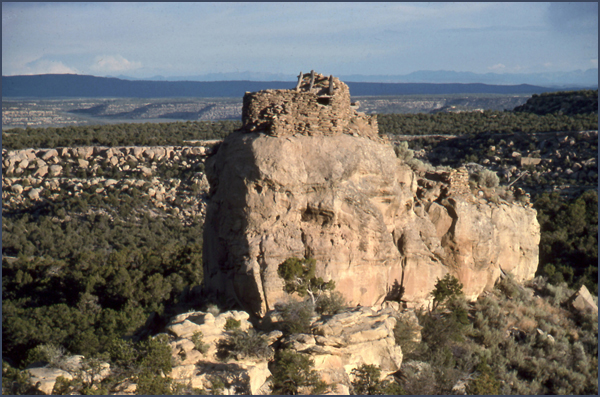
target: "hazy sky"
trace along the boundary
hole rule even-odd
[[[2,75],[56,73],[74,73],[101,76],[122,74],[134,77],[169,76],[188,76],[209,73],[245,71],[279,73],[294,76],[300,71],[316,70],[321,73],[338,75],[359,74],[404,74],[419,70],[449,70],[482,73],[524,73],[581,70],[598,67],[598,3],[176,3],[23,3],[2,3]]]

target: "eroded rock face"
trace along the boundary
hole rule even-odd
[[[402,272],[401,257],[394,240],[394,221],[404,213],[412,200],[411,186],[415,181],[409,168],[400,166],[392,148],[365,138],[348,136],[301,136],[280,138],[254,133],[248,134],[236,133],[225,139],[213,161],[209,162],[207,173],[214,193],[206,221],[205,245],[206,285],[221,293],[233,294],[244,307],[254,312],[263,314],[277,302],[286,299],[281,279],[277,275],[277,268],[286,258],[310,256],[318,260],[318,274],[326,279],[334,279],[338,288],[350,302],[368,305],[384,299],[390,280],[401,279]]]
[[[475,298],[486,288],[493,286],[501,271],[512,273],[518,281],[533,278],[538,262],[539,226],[536,220],[536,212],[527,204],[496,203],[474,196],[469,187],[467,170],[431,172],[418,176],[409,167],[396,157],[392,146],[372,134],[372,125],[363,136],[359,130],[344,129],[342,133],[323,130],[321,134],[279,128],[273,135],[273,126],[250,119],[244,121],[252,128],[240,130],[226,138],[215,155],[207,161],[206,170],[211,187],[211,197],[207,212],[204,241],[205,282],[207,289],[235,300],[245,309],[261,317],[277,303],[289,299],[277,274],[278,265],[290,257],[311,257],[317,259],[317,275],[336,282],[336,287],[351,305],[371,306],[382,302],[397,282],[404,287],[403,301],[412,306],[426,303],[438,278],[450,272],[462,281],[467,298]]]

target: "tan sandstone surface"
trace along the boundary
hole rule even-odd
[[[267,92],[273,106],[262,95],[246,94],[244,127],[224,140],[216,154],[207,161],[206,170],[211,187],[205,227],[204,254],[206,286],[215,293],[235,300],[249,312],[262,317],[278,303],[289,299],[277,274],[277,267],[288,257],[311,257],[317,259],[317,274],[327,280],[333,280],[350,305],[369,306],[383,302],[395,282],[404,287],[403,301],[412,306],[426,303],[437,280],[449,272],[461,279],[467,297],[472,299],[494,284],[501,272],[512,273],[518,281],[532,278],[538,266],[539,225],[534,211],[529,204],[493,202],[472,194],[468,184],[469,175],[465,169],[417,174],[395,155],[393,147],[372,133],[377,124],[350,107],[350,101],[344,99],[348,111],[330,112],[327,104],[313,103],[319,92],[301,86],[300,90],[281,90]],[[299,96],[312,105],[302,108],[294,104],[295,113],[319,114],[319,125],[345,125],[341,130],[285,128],[265,115],[284,98],[290,100]],[[348,116],[364,120],[365,130],[349,128]],[[335,82],[343,99],[348,94],[344,84]],[[252,98],[260,98],[260,107],[252,102]],[[313,105],[325,108],[314,112]],[[265,116],[260,123],[256,114]],[[326,124],[322,117],[332,118]]]

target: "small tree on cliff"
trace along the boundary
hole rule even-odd
[[[460,296],[462,296],[463,292],[462,290],[463,286],[458,279],[450,274],[446,274],[445,278],[438,279],[432,292],[433,300],[433,311],[435,311],[438,307],[447,303]]]
[[[320,277],[316,277],[315,273],[316,269],[316,259],[310,258],[300,259],[292,256],[278,266],[278,275],[285,281],[284,290],[289,294],[296,292],[299,296],[304,297],[309,294],[313,305],[315,305],[316,299],[319,296],[325,291],[332,291],[335,287],[335,281],[326,282]]]

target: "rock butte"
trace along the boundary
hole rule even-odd
[[[403,300],[408,307],[426,304],[438,278],[450,272],[463,282],[466,298],[474,299],[485,290],[491,288],[502,272],[513,274],[519,282],[533,277],[538,265],[539,225],[530,204],[491,202],[473,195],[468,186],[468,170],[435,171],[418,174],[396,156],[392,146],[379,136],[375,117],[356,112],[347,86],[336,78],[308,74],[299,76],[298,87],[290,90],[267,90],[244,95],[243,126],[224,140],[216,154],[207,160],[206,170],[211,189],[205,226],[204,245],[205,284],[209,291],[235,301],[247,311],[262,318],[277,303],[289,300],[276,269],[288,257],[314,257],[317,261],[317,274],[327,280],[334,279],[337,288],[351,305],[371,306],[379,304],[389,297],[395,283],[404,287]]]

